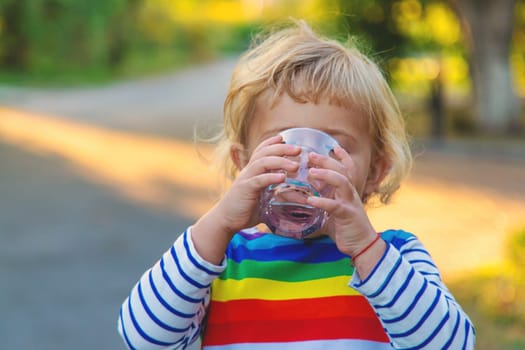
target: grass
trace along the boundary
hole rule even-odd
[[[122,63],[118,67],[114,68],[100,66],[96,67],[63,67],[60,69],[41,69],[24,72],[4,70],[0,70],[0,81],[2,85],[34,87],[64,87],[100,85],[124,79],[131,79],[159,74],[180,69],[201,60],[190,57],[188,53],[175,49],[164,49],[155,51],[141,51],[131,52]]]
[[[37,87],[53,87],[95,85],[103,84],[112,80],[113,76],[112,72],[108,69],[98,68],[90,69],[74,69],[55,71],[39,71],[21,72],[4,70],[0,72],[0,81],[3,85]]]
[[[450,289],[469,316],[475,325],[477,338],[476,349],[481,350],[499,349],[504,350],[525,349],[525,271],[522,266],[525,258],[525,227],[514,234],[507,245],[507,261],[498,266],[481,268],[474,274],[449,284]]]

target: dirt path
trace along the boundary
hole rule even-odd
[[[235,60],[230,58],[174,73],[139,80],[125,81],[98,87],[52,89],[21,89],[0,86],[0,106],[6,106],[38,114],[63,117],[69,120],[121,131],[127,131],[187,139],[191,139],[194,125],[204,129],[218,126],[222,120],[222,106]]]
[[[231,59],[171,75],[97,88],[47,91],[0,88],[0,273],[9,283],[0,283],[0,308],[4,316],[0,324],[0,336],[6,349],[33,349],[37,343],[40,349],[113,349],[122,347],[115,326],[119,306],[142,271],[153,263],[183,229],[211,205],[216,184],[207,166],[200,160],[190,139],[194,125],[213,129],[220,125],[221,107],[232,64]],[[446,278],[451,279],[472,269],[501,260],[506,238],[516,226],[525,227],[525,151],[521,145],[498,149],[481,145],[448,144],[442,149],[431,147],[417,157],[414,171],[389,206],[369,210],[376,229],[402,228],[417,234],[428,248]]]
[[[506,238],[515,228],[525,226],[525,160],[515,157],[500,159],[479,154],[475,156],[428,150],[417,157],[413,172],[390,205],[369,210],[377,229],[402,228],[417,234],[428,247],[445,276],[451,278],[476,267],[501,261]],[[1,108],[0,137],[6,142],[31,152],[56,155],[77,169],[79,175],[92,182],[110,186],[125,198],[158,211],[171,213],[194,219],[210,207],[217,183],[207,167],[199,158],[194,145],[187,141],[123,132],[54,117],[49,117]],[[201,145],[201,152],[206,153],[210,150]]]
[[[415,169],[390,206],[371,210],[372,217],[382,225],[406,228],[417,234],[430,251],[445,277],[450,279],[464,274],[478,267],[501,262],[504,253],[507,236],[517,229],[525,227],[525,162],[520,159],[498,159],[451,154],[445,154],[429,151],[417,159]]]
[[[205,132],[221,127],[221,106],[235,59],[228,59],[176,73],[137,81],[122,82],[103,87],[59,90],[34,90],[0,89],[0,104],[8,108],[0,111],[0,137],[19,147],[58,155],[80,168],[82,173],[88,170],[90,180],[111,185],[137,200],[164,210],[174,207],[177,200],[172,193],[184,193],[186,204],[183,215],[194,218],[209,206],[208,190],[214,186],[196,174],[203,174],[203,168],[188,141],[192,138],[194,126]],[[495,144],[448,142],[440,147],[416,148],[416,162],[412,175],[390,206],[370,211],[378,228],[401,227],[417,233],[429,247],[445,275],[452,275],[479,265],[500,260],[506,236],[517,226],[525,225],[525,144]],[[199,179],[200,189],[188,184],[187,179]],[[188,164],[181,172],[177,161]],[[175,187],[178,191],[166,191]]]

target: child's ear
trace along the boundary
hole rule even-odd
[[[232,160],[236,167],[239,171],[243,169],[247,164],[249,159],[246,155],[246,151],[243,145],[239,143],[235,143],[230,146],[230,156]]]
[[[366,202],[366,199],[377,190],[380,184],[390,171],[391,167],[391,162],[385,158],[376,156],[372,161],[366,182],[363,194],[363,198]]]

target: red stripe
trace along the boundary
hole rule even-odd
[[[222,302],[212,301],[209,309],[206,333],[203,344],[208,345],[219,345],[250,342],[283,342],[328,339],[362,339],[383,342],[388,342],[388,338],[374,311],[363,296],[336,296],[332,297],[275,301],[254,299],[250,299]]]
[[[352,296],[340,296],[316,298],[285,300],[274,301],[270,300],[250,299],[235,300],[223,302],[216,301],[212,301],[210,306],[209,313],[208,324],[219,324],[231,322],[253,320],[267,320],[269,321],[287,319],[285,320],[313,320],[321,318],[328,318],[345,317],[350,316],[377,319],[375,313],[365,298],[359,295]]]
[[[317,340],[344,339],[357,339],[381,342],[388,342],[389,340],[377,318],[342,317],[336,318],[311,320],[277,321],[254,321],[234,322],[226,324],[218,324],[208,325],[203,341],[204,346],[245,343],[283,342]]]

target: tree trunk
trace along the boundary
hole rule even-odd
[[[12,0],[0,5],[0,10],[4,13],[0,16],[0,20],[3,20],[3,31],[2,35],[3,39],[2,47],[3,55],[0,55],[0,65],[12,70],[25,70],[27,63],[28,40],[24,31],[25,0]]]
[[[519,113],[519,100],[514,90],[510,66],[510,46],[512,37],[515,0],[450,0],[461,22],[469,52],[469,64],[471,75],[474,103],[474,110],[481,130],[490,133],[505,133],[512,132],[514,127],[518,125]]]

